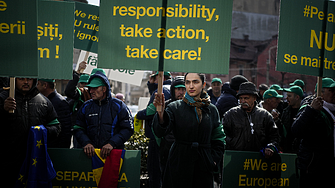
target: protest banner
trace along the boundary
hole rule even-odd
[[[13,76],[23,77],[38,76],[38,56],[37,25],[37,0],[28,1],[24,0],[0,0],[0,38],[1,44],[0,51],[1,63],[0,76]]]
[[[78,2],[76,2],[75,5],[75,18],[74,27],[75,25],[74,32],[74,48],[75,48],[95,53],[98,53],[99,30],[99,7],[97,6],[87,4]]]
[[[228,74],[229,67],[230,45],[231,22],[232,18],[232,0],[220,1],[209,0],[183,1],[172,0],[166,1],[152,1],[148,0],[142,1],[131,0],[127,1],[115,0],[116,1],[101,0],[100,15],[99,54],[100,62],[98,67],[102,68],[117,69],[115,68],[142,70],[151,70],[183,72],[198,72],[207,73]]]
[[[236,187],[298,187],[298,178],[297,178],[295,162],[296,156],[295,154],[277,154],[273,156],[268,159],[264,158],[259,152],[252,152],[236,151],[226,150],[224,155],[223,182],[222,180],[223,187],[235,188]]]
[[[39,44],[38,43],[39,59],[39,78],[52,79],[72,79],[73,50],[73,34],[74,14],[73,14],[75,6],[74,2],[64,2],[50,1],[40,0],[38,8],[38,24],[37,28],[38,34],[37,33]],[[61,9],[61,14],[58,13]]]
[[[134,85],[139,86],[141,85],[144,72],[145,71],[141,71],[132,69],[104,69],[108,78],[108,79],[122,82],[127,83]],[[97,68],[98,62],[98,54],[89,52],[87,60],[87,66],[83,73],[90,74],[93,69]],[[78,59],[76,70],[78,69],[79,65],[79,63],[85,60],[85,56],[87,55],[87,52],[82,50]]]
[[[56,178],[52,182],[53,188],[78,187],[87,188],[91,187],[92,188],[97,186],[92,170],[92,160],[86,156],[82,149],[48,149],[49,155],[53,163],[54,168],[56,172]],[[121,188],[136,188],[140,187],[140,151],[134,150],[126,150],[124,159],[120,173],[118,187]]]
[[[311,0],[313,1],[297,0],[293,1],[287,0],[281,0],[279,34],[277,60],[276,70],[279,71],[295,73],[323,77],[321,76],[335,78],[335,33],[335,21],[334,17],[335,9],[335,2],[324,0]],[[320,67],[323,67],[322,71],[320,73]]]

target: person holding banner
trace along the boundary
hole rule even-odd
[[[178,100],[181,100],[184,96],[186,92],[184,77],[182,76],[177,76],[173,78],[170,89],[171,94],[171,98],[167,100],[166,99],[165,106],[167,106],[171,103]],[[175,140],[175,139],[172,132],[160,139],[160,147],[159,151],[160,157],[160,162],[161,166],[162,176],[163,177],[170,149]]]
[[[91,95],[92,99],[85,102],[78,112],[76,124],[74,127],[74,133],[76,138],[80,145],[82,145],[85,153],[88,157],[92,157],[95,153],[94,148],[101,148],[101,154],[102,158],[106,158],[110,153],[112,149],[124,149],[124,143],[131,137],[134,132],[133,127],[133,118],[127,106],[121,100],[111,97],[110,85],[107,77],[102,71],[98,71],[90,77],[89,83],[87,86]]]
[[[10,153],[6,154],[1,162],[1,166],[5,173],[2,176],[3,182],[6,182],[8,187],[14,186],[19,174],[20,169],[25,159],[27,151],[27,143],[30,127],[35,126],[44,125],[47,130],[48,142],[51,142],[56,139],[60,131],[60,125],[57,119],[57,114],[51,102],[40,93],[36,87],[37,79],[27,78],[16,78],[15,83],[15,98],[9,97],[9,91],[3,91],[0,95],[0,118],[2,122],[1,133],[2,143],[5,143],[10,148]],[[15,113],[8,113],[13,109]]]
[[[208,95],[204,90],[206,83],[204,74],[194,73],[186,73],[184,77],[186,89],[186,93],[182,100],[178,100],[171,103],[165,108],[164,94],[155,94],[154,104],[157,108],[158,104],[162,106],[162,110],[157,112],[153,120],[153,130],[157,137],[162,137],[172,131],[175,138],[175,141],[171,148],[168,159],[167,164],[162,183],[163,188],[173,187],[188,188],[212,188],[214,183],[213,178],[213,173],[217,168],[217,166],[222,158],[224,152],[225,136],[220,120],[219,114],[215,106],[211,103]]]
[[[255,84],[251,82],[245,82],[240,85],[237,95],[240,101],[240,105],[230,109],[230,110],[225,113],[222,124],[226,132],[227,138],[226,140],[227,144],[227,149],[232,150],[261,152],[267,159],[273,155],[278,152],[278,146],[280,138],[277,126],[276,125],[271,114],[265,109],[256,106],[256,100],[258,95]]]
[[[161,171],[159,157],[160,157],[159,150],[159,146],[157,142],[156,143],[156,138],[152,132],[152,122],[154,115],[156,112],[156,108],[153,103],[157,90],[158,89],[154,90],[151,96],[146,109],[141,110],[137,112],[137,118],[143,120],[145,120],[145,136],[150,139],[149,142],[148,148],[147,167],[149,179],[149,187],[161,187]],[[171,98],[171,94],[170,89],[172,81],[171,78],[171,73],[169,72],[164,71],[163,87],[162,90],[164,94],[166,100],[170,99]],[[158,73],[157,71],[156,74],[152,75],[151,76],[152,79],[154,76],[154,82],[158,81],[157,77]],[[149,87],[149,85],[148,84],[149,93],[151,89],[154,89],[154,87]]]
[[[310,187],[328,187],[333,184],[335,173],[335,161],[334,138],[335,134],[334,130],[335,120],[335,83],[333,79],[329,78],[322,78],[322,87],[321,96],[312,98],[313,100],[307,100],[302,105],[298,113],[297,117],[292,126],[292,134],[301,140],[298,153],[298,167],[300,171],[300,178],[299,183],[301,188]]]

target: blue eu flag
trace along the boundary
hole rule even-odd
[[[15,187],[40,188],[51,188],[52,184],[51,182],[54,177],[55,179],[56,173],[54,169],[53,165],[49,156],[47,152],[47,129],[42,125],[39,126],[32,126],[30,129],[28,138],[27,147],[26,157],[24,162],[21,168]]]

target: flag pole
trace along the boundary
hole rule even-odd
[[[10,84],[9,97],[14,98],[15,96],[15,77],[10,77]],[[14,110],[10,110],[9,113],[14,113]]]

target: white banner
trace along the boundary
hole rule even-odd
[[[140,86],[142,81],[143,75],[145,71],[136,70],[118,69],[104,69],[108,78],[111,80],[113,80],[131,84],[138,86]],[[83,73],[90,74],[93,69],[97,68],[98,60],[98,54],[90,52],[89,53],[89,54],[87,62],[87,66]],[[82,50],[78,59],[76,69],[74,70],[77,70],[80,62],[84,61],[84,56],[85,58],[86,51]]]

